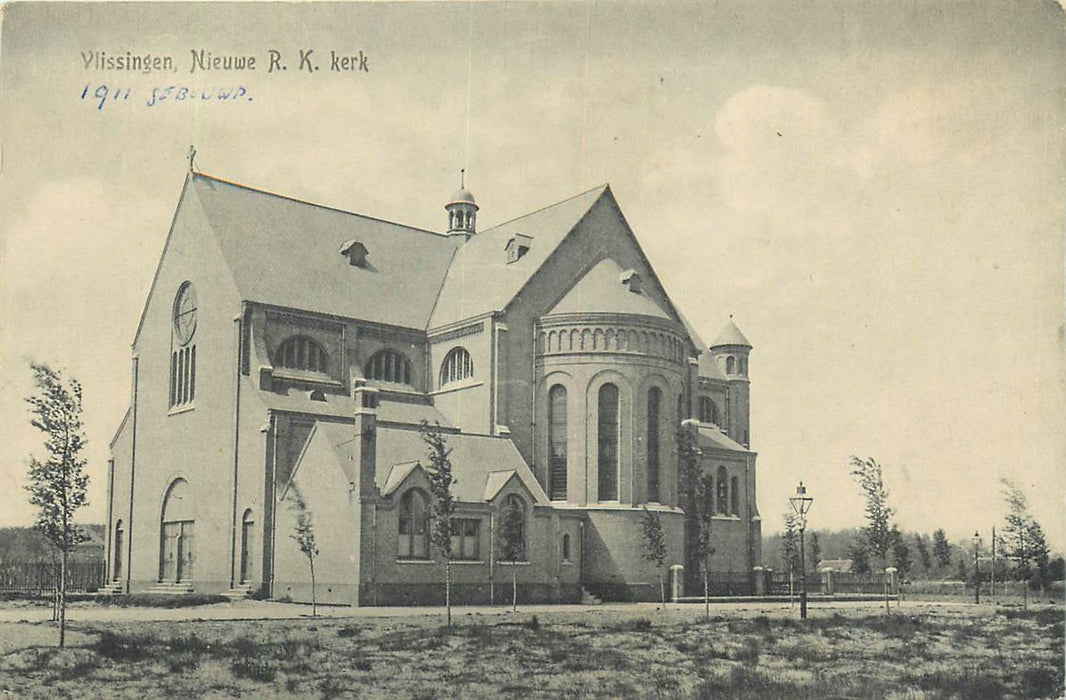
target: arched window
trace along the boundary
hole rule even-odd
[[[449,351],[442,362],[440,373],[440,386],[472,377],[474,373],[473,363],[468,351],[461,347],[457,347]]]
[[[703,513],[710,514],[714,514],[714,484],[711,476],[706,474],[701,477],[698,489],[699,498],[701,499],[700,507]]]
[[[499,549],[499,555],[502,561],[527,561],[525,529],[526,509],[524,500],[516,494],[509,494],[504,501],[500,516],[501,520]]]
[[[197,327],[197,299],[195,290],[191,282],[185,282],[179,287],[172,309],[173,335],[170,368],[169,406],[172,408],[189,404],[194,400],[195,393],[196,346],[192,341]]]
[[[404,356],[392,349],[383,349],[372,356],[364,368],[364,376],[369,379],[408,385],[411,383],[411,373],[410,364]]]
[[[729,500],[728,475],[724,466],[720,466],[717,471],[717,500],[716,509],[718,513],[723,514],[729,513]]]
[[[561,385],[554,385],[549,392],[548,418],[549,462],[549,482],[550,496],[552,500],[565,500],[567,496],[567,478],[568,462],[567,458],[568,442],[567,427],[568,429],[567,390]]]
[[[401,497],[399,512],[397,555],[399,559],[429,559],[429,538],[430,516],[428,499],[420,489],[410,489]]]
[[[619,392],[616,385],[608,383],[599,388],[597,421],[598,431],[598,501],[613,501],[618,499]]]
[[[125,539],[125,535],[123,527],[123,522],[121,519],[116,522],[113,539],[113,571],[112,576],[113,580],[117,581],[121,579],[123,575],[123,570]]]
[[[728,356],[726,360],[726,373],[730,375],[734,374],[736,366],[736,359],[732,356]]]
[[[305,336],[298,335],[290,337],[283,342],[275,352],[274,362],[275,366],[299,370],[321,373],[328,373],[328,358],[322,346],[314,340]]]
[[[565,562],[569,562],[571,557],[571,542],[569,533],[564,533],[562,537],[562,560]]]
[[[738,477],[734,476],[730,478],[730,513],[733,515],[739,515],[738,500],[739,493],[738,484]]]
[[[647,416],[647,500],[653,502],[660,502],[660,440],[662,391],[657,387],[652,387],[648,393]]]
[[[193,552],[194,536],[194,513],[191,495],[187,482],[179,477],[168,488],[161,513],[160,548],[160,580],[177,582],[191,580],[193,572],[194,556]]]
[[[699,412],[699,420],[703,423],[710,423],[716,425],[720,425],[720,417],[717,405],[711,397],[703,396],[700,397],[698,406]]]
[[[251,509],[247,509],[242,518],[240,561],[240,582],[245,583],[251,579],[254,556],[253,538],[254,534],[254,522]]]

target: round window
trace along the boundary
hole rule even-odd
[[[175,300],[173,312],[173,322],[175,334],[179,343],[184,346],[192,339],[196,328],[196,320],[197,304],[195,290],[190,282],[185,282],[180,288]]]

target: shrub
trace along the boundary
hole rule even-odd
[[[107,631],[104,631],[93,647],[98,654],[113,661],[139,661],[150,657],[152,645],[156,640],[146,635],[122,635]]]
[[[535,631],[540,629],[540,624],[537,616],[533,615],[531,619],[528,622],[526,626],[530,629]]]
[[[645,617],[619,621],[609,628],[614,631],[625,632],[643,632],[652,629],[652,621]]]
[[[275,680],[276,674],[276,668],[270,661],[265,659],[243,658],[237,658],[231,665],[231,670],[235,676],[263,682],[271,682]]]
[[[360,636],[362,630],[358,626],[352,625],[347,625],[338,629],[338,636],[342,638],[351,638]]]
[[[215,594],[146,594],[134,594],[109,596],[96,599],[104,606],[176,608],[193,607],[227,602],[230,600],[224,596]]]

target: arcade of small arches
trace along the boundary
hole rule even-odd
[[[675,333],[661,330],[640,330],[603,326],[591,327],[582,325],[540,331],[538,335],[538,352],[542,355],[577,352],[612,352],[647,355],[663,358],[679,363],[683,362],[686,356],[686,345]]]

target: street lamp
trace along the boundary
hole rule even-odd
[[[799,529],[801,542],[801,597],[800,614],[802,620],[807,618],[807,598],[806,569],[804,545],[804,536],[806,525],[806,516],[812,506],[813,498],[806,495],[806,489],[801,480],[794,496],[790,497],[789,501],[798,518]]]
[[[979,547],[981,540],[980,533],[976,530],[973,537],[974,549],[974,571],[975,593],[975,604],[979,604],[980,600],[979,593],[980,584],[979,565]]]

